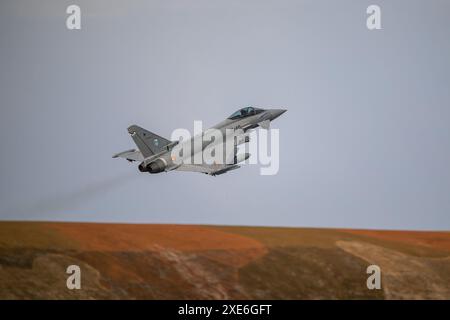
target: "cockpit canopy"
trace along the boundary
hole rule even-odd
[[[227,118],[233,120],[238,119],[257,114],[264,112],[265,110],[257,108],[251,107],[245,107],[235,112]]]

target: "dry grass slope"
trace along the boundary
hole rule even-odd
[[[0,222],[0,298],[5,299],[294,299],[450,299],[450,232],[415,232],[253,227],[228,227],[165,225],[11,222]],[[68,290],[66,286],[66,267],[72,264],[78,264],[82,270],[82,290]],[[366,267],[371,264],[380,265],[382,272],[382,290],[368,290],[366,286]]]

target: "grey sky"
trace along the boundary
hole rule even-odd
[[[298,1],[210,1],[40,1],[2,0],[0,4],[0,145],[2,156],[0,163],[0,220],[49,220],[216,224],[415,229],[450,229],[450,48],[449,1]],[[136,165],[110,158],[113,153],[135,147],[126,130],[128,125],[135,123],[168,138],[174,128],[193,129],[193,120],[202,120],[208,126],[218,122],[241,106],[286,107],[289,111],[273,123],[280,129],[280,172],[274,176],[259,176],[259,166],[248,166],[218,177],[192,173],[140,174]],[[80,5],[82,12],[82,31],[67,31],[65,8],[72,3]],[[369,31],[366,27],[366,7],[374,2],[382,8],[382,31]]]

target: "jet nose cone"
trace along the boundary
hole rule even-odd
[[[288,110],[285,109],[273,109],[272,111],[271,109],[272,119],[270,120],[273,120],[280,116]]]

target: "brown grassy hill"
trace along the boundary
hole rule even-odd
[[[7,222],[0,222],[0,298],[5,299],[250,299],[394,299],[400,298],[427,299],[450,299],[450,232],[368,231],[358,230],[248,227],[226,227],[175,225],[143,225],[119,224]],[[73,264],[81,266],[82,290],[68,290],[66,286],[66,267]],[[368,290],[366,269],[371,263],[380,266],[382,273],[382,290]]]

